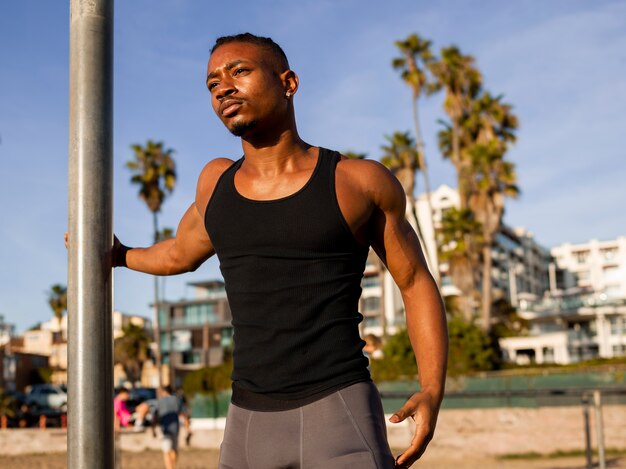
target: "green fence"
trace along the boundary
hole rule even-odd
[[[626,369],[622,368],[608,371],[562,372],[553,370],[530,374],[514,374],[504,373],[448,379],[446,395],[442,405],[444,409],[515,407],[547,407],[580,405],[583,393],[598,389],[602,391],[604,405],[626,405]],[[417,381],[378,382],[377,384],[382,396],[385,413],[393,413],[401,407],[409,396],[419,388]],[[224,392],[219,395],[216,404],[211,397],[198,394],[191,399],[192,417],[201,418],[225,417],[230,399],[230,392]]]
[[[626,373],[623,368],[609,371],[577,372],[544,371],[539,374],[509,374],[505,373],[455,378],[449,378],[447,385],[447,391],[442,406],[447,409],[462,408],[529,407],[565,406],[580,405],[583,393],[598,389],[604,392],[603,402],[608,405],[626,405]],[[402,405],[413,390],[420,389],[416,381],[378,383],[383,399],[384,412],[390,413],[396,410]]]

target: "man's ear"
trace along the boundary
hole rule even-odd
[[[280,74],[280,78],[283,84],[283,87],[286,95],[293,96],[296,92],[298,88],[299,84],[299,79],[297,75],[293,70],[287,70]]]

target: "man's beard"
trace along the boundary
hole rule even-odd
[[[257,125],[256,119],[251,121],[240,121],[234,122],[232,126],[228,129],[234,136],[240,137],[250,130],[254,129]]]

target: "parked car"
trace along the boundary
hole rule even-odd
[[[59,385],[45,384],[38,384],[30,387],[30,391],[26,395],[26,404],[32,408],[48,408],[58,410],[65,412],[67,409],[67,394]]]

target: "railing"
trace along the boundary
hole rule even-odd
[[[626,305],[626,298],[613,298],[609,297],[605,294],[597,293],[588,294],[568,297],[543,299],[538,301],[521,300],[519,306],[522,311],[548,315],[553,314],[558,314],[564,311],[570,311],[586,307],[611,306],[621,306]]]

